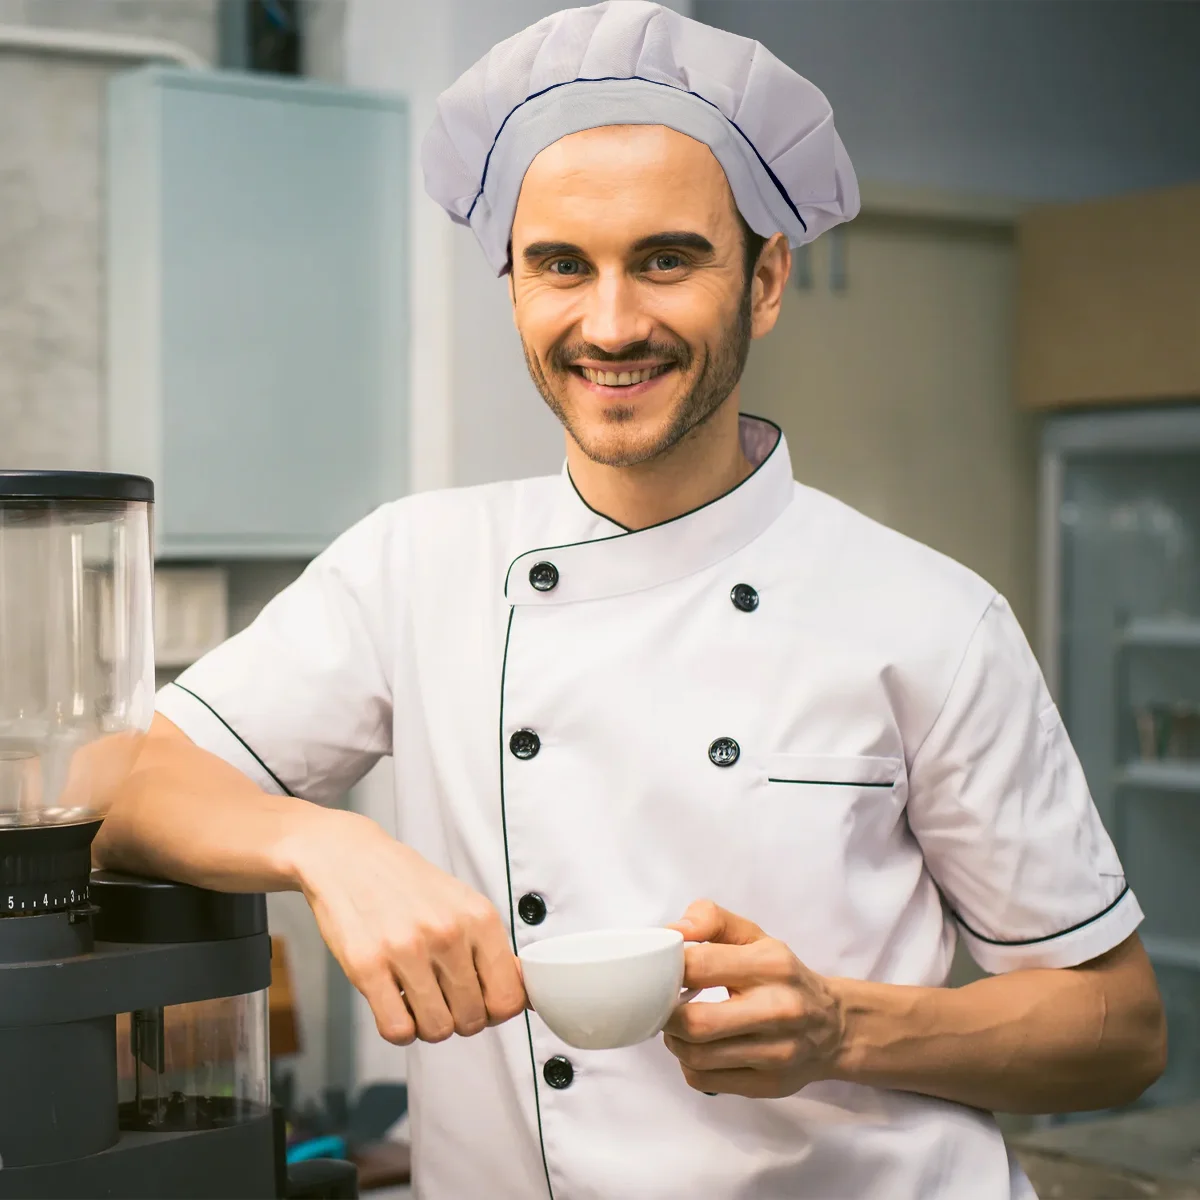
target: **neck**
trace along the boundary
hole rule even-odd
[[[628,529],[639,530],[675,518],[719,498],[745,480],[753,469],[742,450],[739,435],[738,399],[736,390],[719,409],[669,450],[651,460],[629,467],[614,467],[589,460],[570,436],[566,438],[567,459],[572,481],[589,507]]]

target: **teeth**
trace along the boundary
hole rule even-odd
[[[582,373],[587,380],[593,383],[611,387],[629,386],[646,381],[660,374],[668,368],[664,365],[632,372],[623,372],[603,371],[585,367],[580,368]]]

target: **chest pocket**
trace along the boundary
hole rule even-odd
[[[775,754],[766,758],[767,780],[772,785],[802,785],[833,788],[845,787],[887,790],[892,788],[901,777],[902,761],[899,757],[869,756],[846,756]]]

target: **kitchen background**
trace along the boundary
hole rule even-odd
[[[742,406],[784,424],[801,477],[966,562],[1007,593],[1037,648],[1149,917],[1146,930],[1171,1012],[1172,1067],[1147,1104],[1168,1113],[1200,1097],[1200,595],[1200,4],[1179,0],[680,0],[671,7],[760,41],[826,91],[863,186],[863,216],[798,258],[782,329],[753,351]],[[220,637],[244,627],[332,536],[379,502],[405,492],[558,470],[562,435],[527,380],[503,285],[490,276],[469,232],[453,227],[423,193],[417,155],[438,92],[491,46],[557,6],[533,0],[0,0],[0,466],[142,469],[158,480],[160,682]],[[301,1098],[403,1076],[403,1052],[388,1046],[324,949],[301,897],[270,897],[272,929],[286,940],[301,1048],[281,1061]],[[345,801],[391,825],[387,773],[377,770]],[[1038,1121],[1036,1138],[1080,1141],[1079,1128]],[[1192,1149],[1170,1172],[1200,1183]]]

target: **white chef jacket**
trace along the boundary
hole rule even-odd
[[[568,475],[410,496],[381,508],[343,536],[241,632],[161,692],[158,708],[197,742],[240,768],[265,789],[324,801],[343,793],[385,754],[394,762],[400,838],[487,896],[511,925],[517,948],[545,936],[608,926],[669,924],[703,896],[754,921],[817,972],[910,985],[943,985],[958,935],[988,972],[1081,964],[1122,942],[1142,918],[1033,655],[1005,600],[967,569],[793,480],[786,442],[772,424],[742,417],[742,441],[756,471],[724,497],[666,523],[631,533],[589,509]],[[565,1047],[533,1013],[473,1037],[413,1046],[409,1059],[416,1194],[424,1200],[741,1200],[1007,1200],[1034,1195],[988,1114],[938,1099],[849,1083],[814,1083],[788,1099],[713,1098],[690,1089],[661,1038],[627,1049],[587,1052]]]

